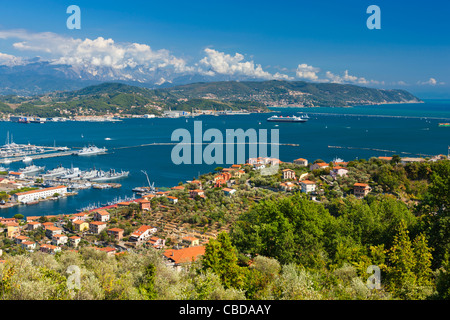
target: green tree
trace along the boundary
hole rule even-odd
[[[155,288],[156,266],[155,268],[154,264],[149,264],[145,269],[140,286],[139,287],[139,291],[143,296],[145,299],[149,300],[153,300],[156,298],[157,294]]]
[[[243,273],[237,262],[238,262],[236,248],[232,245],[231,240],[228,234],[222,231],[217,237],[217,239],[211,239],[206,246],[204,255],[202,259],[202,267],[204,271],[211,269],[216,274],[220,277],[223,286],[227,289],[232,287],[239,288],[243,285]]]

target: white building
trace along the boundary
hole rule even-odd
[[[67,187],[65,186],[58,186],[56,187],[52,187],[43,189],[35,190],[24,192],[17,193],[12,196],[13,201],[15,201],[25,203],[42,199],[53,196],[56,193],[63,195],[67,193]]]
[[[316,188],[316,186],[315,182],[307,180],[303,180],[305,181],[300,181],[301,187],[301,192],[306,193],[314,192]]]

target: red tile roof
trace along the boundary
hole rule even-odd
[[[205,246],[194,246],[196,247],[191,247],[177,250],[173,249],[166,250],[164,253],[164,256],[174,261],[176,264],[185,263],[191,262],[197,260],[199,256],[203,256],[205,252]]]

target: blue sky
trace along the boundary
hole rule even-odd
[[[0,52],[7,58],[16,57],[29,58],[36,56],[83,65],[94,56],[85,56],[82,62],[74,58],[78,49],[65,50],[53,47],[69,38],[80,41],[67,41],[69,46],[78,46],[86,39],[113,39],[114,49],[130,51],[129,43],[145,44],[151,48],[146,56],[136,56],[135,47],[126,59],[133,59],[148,68],[153,63],[174,68],[179,72],[223,73],[232,76],[255,75],[267,78],[274,77],[296,80],[342,82],[385,88],[399,88],[408,90],[422,97],[450,97],[450,22],[450,1],[444,1],[362,0],[282,1],[169,1],[81,1],[43,0],[35,2],[17,0],[2,3],[0,14]],[[81,30],[68,30],[66,26],[66,8],[73,3],[81,8]],[[381,8],[381,30],[370,30],[366,27],[367,7],[374,4]],[[121,58],[114,58],[114,67],[123,66]],[[91,55],[100,54],[101,61],[107,53],[97,51]]]

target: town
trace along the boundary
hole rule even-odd
[[[388,192],[401,198],[406,202],[414,202],[414,190],[400,194],[389,185],[379,179],[376,183],[365,170],[367,166],[388,165],[405,167],[445,160],[448,156],[441,155],[431,158],[403,158],[395,155],[391,157],[373,157],[369,161],[363,160],[345,162],[339,158],[327,163],[319,159],[310,164],[307,159],[299,158],[289,162],[283,162],[278,159],[265,157],[250,158],[243,165],[235,164],[228,168],[217,167],[215,172],[206,174],[172,187],[166,191],[146,192],[139,198],[81,212],[61,215],[54,215],[45,212],[40,216],[16,216],[12,218],[0,218],[0,250],[0,255],[14,255],[22,253],[39,251],[50,254],[56,254],[64,250],[76,251],[83,247],[91,247],[103,252],[110,256],[120,255],[138,248],[148,250],[154,249],[161,252],[170,266],[181,268],[202,256],[210,239],[215,239],[219,233],[228,231],[241,212],[248,210],[253,203],[257,203],[265,199],[300,192],[307,195],[312,201],[326,203],[334,198],[353,197],[360,200],[371,194],[384,194]],[[3,201],[7,204],[27,200],[35,200],[67,194],[67,187],[62,185],[53,187],[8,194],[4,194]],[[20,178],[9,174],[0,179],[0,186],[10,188],[21,187]],[[278,174],[270,176],[261,175],[262,169],[277,165]]]

